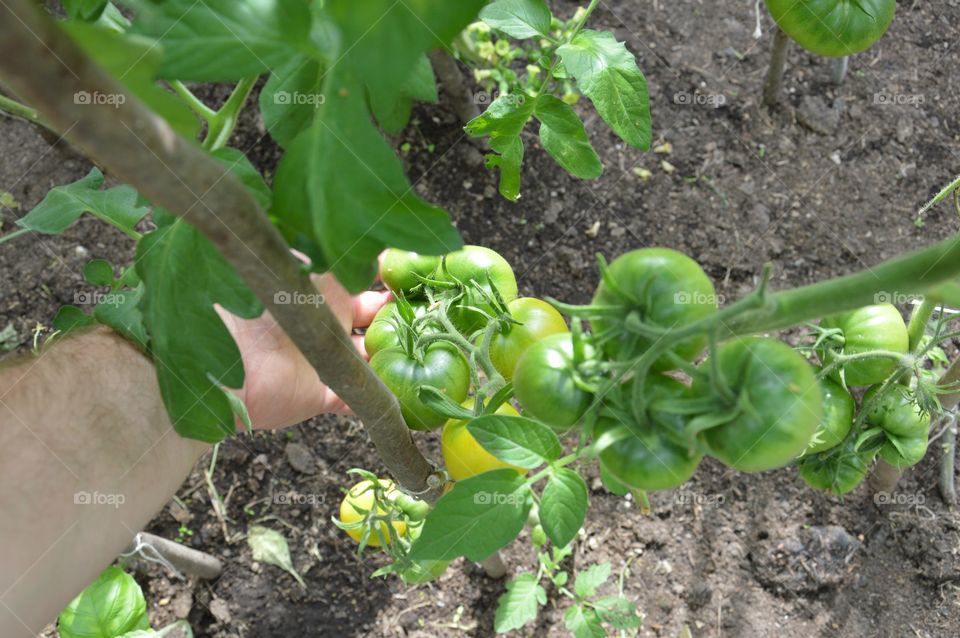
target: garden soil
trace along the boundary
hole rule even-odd
[[[590,24],[613,31],[637,56],[650,84],[655,144],[671,144],[670,153],[640,153],[621,144],[583,100],[578,106],[606,170],[600,179],[581,183],[560,170],[527,133],[521,200],[512,204],[496,195],[496,175],[478,165],[479,154],[444,105],[417,108],[413,124],[397,139],[418,193],[450,210],[467,241],[496,248],[516,267],[521,293],[585,303],[597,282],[595,253],[611,256],[643,246],[672,246],[699,261],[728,301],[751,291],[765,262],[775,265],[774,288],[799,285],[857,270],[955,233],[958,219],[949,203],[932,210],[922,228],[914,224],[915,211],[959,170],[960,88],[950,77],[960,66],[960,2],[900,2],[892,29],[877,46],[852,59],[845,85],[832,85],[829,61],[792,49],[781,107],[771,111],[758,104],[771,41],[769,17],[761,40],[754,40],[754,0],[732,2],[604,0]],[[632,502],[606,494],[591,475],[590,510],[573,559],[580,567],[607,560],[646,617],[639,635],[713,637],[960,636],[960,515],[944,506],[937,489],[938,460],[933,452],[901,480],[894,505],[878,504],[863,485],[843,500],[813,492],[791,468],[751,475],[734,472],[709,459],[682,490],[653,494],[647,515]],[[223,444],[212,480],[228,505],[223,524],[213,513],[200,464],[148,529],[223,558],[225,573],[215,582],[182,581],[158,569],[139,574],[155,627],[184,617],[201,637],[289,638],[295,636],[490,636],[502,581],[490,580],[474,565],[459,560],[436,582],[411,588],[369,576],[382,560],[354,555],[355,546],[331,523],[352,466],[383,470],[360,425],[353,418],[323,416],[285,431],[233,438]],[[133,251],[127,238],[86,217],[61,237],[24,236],[0,249],[0,329],[12,322],[26,353],[36,325],[48,326],[58,307],[88,290],[78,273],[90,257],[128,263]],[[17,201],[2,211],[3,233],[51,188],[83,177],[91,165],[67,146],[21,121],[0,118],[0,187]],[[253,562],[243,532],[255,522],[284,533],[305,588],[275,566]],[[270,176],[281,154],[249,109],[234,141]],[[515,635],[562,636],[565,601],[554,593],[538,625]],[[536,560],[525,535],[503,553],[513,573],[533,568]],[[439,461],[438,433],[419,438],[426,454]],[[225,99],[226,87],[199,87],[210,103]],[[558,14],[571,15],[576,4],[554,2]]]

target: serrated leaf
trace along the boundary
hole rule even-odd
[[[522,627],[536,619],[540,606],[544,606],[547,601],[546,592],[539,582],[535,574],[529,573],[523,573],[506,583],[506,592],[499,597],[494,626],[497,633],[505,633]]]
[[[99,286],[108,286],[114,283],[113,269],[109,261],[102,259],[93,259],[84,266],[83,275],[85,280],[92,284]]]
[[[318,111],[314,122],[298,136],[281,162],[275,177],[273,213],[285,235],[295,247],[299,241],[310,248],[310,242],[330,265],[338,280],[350,291],[356,293],[366,289],[375,277],[378,254],[388,246],[433,255],[449,253],[463,245],[445,210],[428,204],[416,195],[403,172],[403,165],[369,118],[356,115],[365,111],[362,85],[350,79],[335,77],[329,79],[334,88]]]
[[[561,444],[555,433],[547,426],[528,418],[490,414],[474,418],[466,427],[482,447],[500,460],[519,467],[532,469],[559,458],[562,452]]]
[[[323,7],[342,34],[342,59],[337,62],[337,66],[345,65],[357,77],[362,77],[366,86],[376,86],[385,102],[391,102],[399,95],[403,86],[421,55],[435,48],[445,48],[477,15],[486,0],[406,0],[399,2],[392,0],[328,0]]]
[[[272,199],[272,194],[262,175],[252,164],[248,158],[242,151],[229,147],[223,147],[212,152],[212,156],[234,173],[251,193],[264,211],[269,211]]]
[[[293,566],[288,544],[283,535],[276,531],[262,526],[253,525],[248,529],[247,540],[252,552],[252,557],[255,561],[268,563],[279,567],[290,574],[302,587],[306,587],[305,583]]]
[[[600,176],[603,170],[602,163],[591,145],[583,124],[573,108],[561,100],[549,94],[545,94],[537,98],[534,114],[541,123],[539,134],[543,148],[570,174],[581,179],[591,179]]]
[[[141,309],[149,333],[161,394],[175,429],[183,436],[215,443],[235,431],[234,419],[230,404],[210,377],[230,388],[241,388],[244,381],[244,367],[236,344],[214,308],[215,303],[241,318],[254,318],[262,313],[263,307],[232,268],[208,240],[186,222],[179,220],[145,236],[138,244],[136,263],[137,272],[145,284],[145,292]]]
[[[605,562],[592,565],[587,569],[578,573],[575,580],[574,589],[576,596],[580,599],[585,599],[593,596],[599,587],[608,580],[611,572],[611,566],[609,562]]]
[[[611,33],[588,30],[583,30],[569,43],[560,46],[557,50],[567,72],[575,78],[582,93],[589,98],[602,118],[618,136],[631,146],[643,150],[649,149],[651,141],[651,121],[646,80],[631,54],[622,42],[618,42]]]
[[[160,2],[145,0],[126,0],[137,9],[132,31],[156,39],[162,47],[163,59],[159,73],[162,78],[199,81],[228,81],[258,75],[283,64],[298,53],[311,50],[309,37],[311,24],[309,3],[284,0],[259,0],[255,2],[231,0],[167,0]]]
[[[539,512],[540,522],[548,536],[555,546],[564,547],[575,538],[584,521],[588,504],[588,490],[584,479],[576,472],[567,468],[560,468],[553,473],[542,493]]]
[[[100,22],[93,24],[67,21],[60,23],[62,27],[74,41],[99,65],[109,72],[152,110],[161,116],[178,132],[188,138],[194,138],[200,130],[200,120],[177,96],[159,87],[155,82],[161,63],[161,49],[154,40],[135,34],[124,33],[116,23],[115,15],[122,18],[115,10],[104,11]],[[94,101],[91,94],[73,96],[74,100],[87,99],[90,104]]]
[[[46,234],[60,234],[76,221],[83,213],[88,212],[96,217],[129,233],[134,232],[134,226],[150,211],[146,207],[137,207],[137,193],[132,187],[124,185],[100,191],[103,181],[103,175],[97,168],[93,168],[84,178],[70,184],[56,187],[49,191],[42,201],[26,215],[15,222],[18,226]]]
[[[516,201],[520,192],[520,167],[522,162],[524,149],[520,134],[533,113],[535,100],[522,94],[502,94],[489,105],[486,111],[466,124],[465,130],[471,137],[489,137],[490,146],[498,155],[488,155],[485,160],[488,168],[497,167],[501,171],[499,190],[502,196],[511,201]]]
[[[605,638],[606,634],[598,614],[592,609],[583,607],[579,604],[575,604],[566,611],[564,615],[565,626],[572,632],[575,638]]]
[[[146,611],[146,602],[141,589],[133,577],[117,567],[111,565],[98,578],[74,599],[59,615],[57,628],[61,638],[113,638],[134,630],[149,629],[149,622]]]
[[[636,604],[620,596],[608,596],[595,600],[591,603],[602,621],[608,623],[616,629],[626,630],[639,628],[643,621],[637,613]]]
[[[511,469],[502,469],[489,472],[456,482],[452,490],[441,497],[426,518],[422,533],[412,546],[410,557],[415,560],[449,560],[462,555],[473,561],[481,561],[513,540],[523,528],[532,504],[532,493],[524,478]]]
[[[435,79],[430,61],[426,54],[422,54],[416,63],[408,79],[400,88],[399,95],[392,99],[375,85],[368,85],[371,109],[381,128],[387,132],[393,134],[400,132],[408,123],[414,100],[435,103],[438,98]]]
[[[517,39],[523,39],[540,36],[546,38],[550,37],[551,15],[549,8],[542,0],[497,0],[484,7],[480,13],[480,18],[491,27]]]

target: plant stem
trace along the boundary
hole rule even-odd
[[[914,352],[918,347],[925,333],[925,329],[937,304],[932,300],[928,298],[924,298],[921,303],[914,307],[908,324],[909,352]]]
[[[888,463],[883,459],[879,457],[868,481],[869,491],[874,494],[881,492],[889,493],[894,491],[898,482],[902,476],[902,470]]]
[[[499,551],[497,551],[479,563],[489,578],[498,579],[504,577],[508,570]]]
[[[165,561],[181,572],[207,580],[216,579],[222,572],[222,563],[218,558],[206,553],[146,532],[140,532],[135,536],[134,540],[124,553],[132,558],[135,554],[144,558],[147,562],[154,563]]]
[[[0,244],[30,232],[32,230],[24,227],[1,236],[0,237]]]
[[[241,79],[237,84],[228,99],[209,121],[208,131],[202,145],[206,150],[215,151],[225,146],[233,132],[243,107],[258,78],[256,75],[252,77]]]
[[[877,293],[882,292],[907,295],[920,294],[937,284],[956,277],[960,272],[960,239],[954,237],[914,252],[898,256],[866,270],[809,285],[768,294],[760,308],[746,312],[720,325],[720,338],[731,336],[784,329],[807,321],[873,304]]]
[[[942,444],[940,480],[939,484],[941,495],[945,503],[952,507],[957,504],[957,498],[954,478],[955,474],[955,466],[957,431],[957,420],[953,414],[949,414],[945,417],[949,419]]]
[[[174,80],[168,83],[176,94],[181,97],[190,109],[209,123],[215,117],[217,112],[206,105],[198,98],[179,80]]]
[[[849,64],[849,56],[844,56],[832,59],[831,64],[831,78],[833,83],[838,86],[843,84],[847,75]]]
[[[763,88],[763,104],[773,109],[779,101],[782,91],[782,84],[790,41],[788,36],[778,26],[775,31],[771,50],[770,63]]]
[[[0,94],[0,109],[14,116],[19,117],[38,124],[45,125],[37,111],[9,97]]]
[[[69,139],[120,180],[131,185],[151,201],[180,216],[193,225],[214,244],[318,372],[320,379],[356,412],[390,473],[406,490],[432,502],[438,498],[442,487],[432,466],[418,450],[403,420],[398,401],[360,356],[328,305],[275,303],[277,293],[310,295],[316,292],[312,282],[279,233],[242,183],[193,143],[178,136],[167,123],[145,107],[99,67],[65,35],[52,18],[31,0],[6,0],[0,4],[0,76],[59,131],[70,129]],[[76,105],[70,97],[80,90],[127,96],[120,105]]]

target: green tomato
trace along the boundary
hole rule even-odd
[[[896,0],[765,0],[771,15],[785,33],[805,49],[819,55],[831,57],[849,56],[867,49],[883,35],[890,26],[895,12]]]
[[[880,449],[880,455],[887,463],[901,469],[913,466],[921,460],[927,452],[928,444],[928,438],[926,434],[915,437],[898,437],[887,434],[887,440]]]
[[[652,340],[628,332],[622,324],[631,313],[644,322],[662,328],[678,328],[710,316],[716,312],[716,294],[712,283],[698,264],[687,256],[669,248],[647,248],[631,251],[620,256],[608,265],[608,279],[615,285],[613,290],[604,280],[598,285],[593,300],[593,304],[616,307],[620,311],[619,316],[598,318],[590,322],[594,335],[603,335],[609,331],[614,336],[605,341],[605,353],[612,358],[629,358],[649,348]],[[692,360],[701,352],[706,342],[706,334],[699,334],[679,343],[673,350],[683,359]],[[665,355],[654,363],[654,369],[662,371],[675,368]]]
[[[574,377],[573,348],[572,334],[568,333],[550,335],[534,344],[521,356],[513,375],[514,393],[525,414],[543,422],[561,432],[565,432],[580,419],[590,404],[593,395],[576,384]]]
[[[881,396],[875,400],[880,386],[871,387],[863,396],[862,406],[868,410],[865,419],[868,424],[874,426],[882,428],[888,435],[907,439],[922,438],[926,441],[930,426],[930,413],[922,411],[917,403],[913,391],[902,386],[896,385],[891,387]]]
[[[385,286],[396,294],[403,293],[406,297],[417,296],[422,296],[422,286],[415,294],[411,291],[422,284],[415,275],[419,275],[423,277],[431,277],[440,263],[441,256],[424,255],[392,248],[385,251],[383,259],[380,267],[381,277]]]
[[[484,314],[468,307],[478,308],[490,314],[496,314],[493,308],[475,288],[470,282],[476,281],[492,298],[491,284],[495,286],[505,303],[513,300],[517,297],[518,289],[514,273],[508,262],[500,255],[493,250],[480,246],[467,245],[463,249],[446,255],[443,259],[443,265],[437,273],[437,278],[442,281],[458,281],[466,286],[466,291],[462,299],[451,310],[450,316],[455,326],[467,335],[486,325],[487,319]]]
[[[364,337],[364,346],[368,356],[372,357],[379,352],[386,349],[401,346],[394,323],[394,318],[398,311],[397,302],[391,301],[386,304],[379,310],[374,319],[366,330]],[[411,301],[415,316],[420,317],[425,313],[428,307],[426,302]]]
[[[836,448],[828,452],[805,457],[798,463],[798,472],[802,479],[813,488],[830,492],[836,495],[847,494],[863,481],[869,471],[869,467],[872,462],[872,455],[864,455],[853,450],[853,441],[841,448]]]
[[[823,416],[817,429],[806,450],[805,454],[816,454],[833,448],[842,443],[852,427],[855,410],[855,401],[848,391],[838,384],[828,379],[821,379],[820,383],[823,399]]]
[[[821,420],[823,409],[821,391],[813,369],[801,354],[773,338],[738,338],[723,344],[717,349],[717,365],[721,375],[736,397],[735,402],[744,407],[730,422],[704,430],[702,437],[712,455],[733,468],[747,472],[763,471],[786,465],[804,450]],[[711,383],[698,376],[693,385],[693,395],[700,397],[715,396]]]
[[[419,361],[409,355],[401,348],[390,348],[379,352],[371,358],[370,365],[387,386],[398,398],[405,421],[410,428],[416,430],[430,430],[443,425],[447,418],[429,408],[418,396],[419,388],[424,385],[430,385],[447,394],[450,399],[458,403],[466,399],[470,384],[470,370],[467,361],[456,347],[446,342],[435,342],[428,347]]]
[[[909,342],[906,326],[897,308],[890,304],[880,304],[863,307],[853,311],[824,318],[819,325],[823,328],[840,329],[844,345],[837,352],[846,355],[853,355],[876,350],[883,350],[903,354],[907,354]],[[897,361],[886,357],[873,357],[865,359],[852,361],[842,366],[843,376],[847,387],[855,387],[880,383],[896,369]],[[835,359],[834,349],[826,348],[820,354],[825,365],[831,364]],[[832,375],[839,381],[841,376],[837,368]]]
[[[568,327],[562,315],[551,305],[539,299],[525,297],[515,299],[507,305],[513,319],[519,323],[505,325],[504,329],[495,333],[490,341],[490,355],[493,365],[507,381],[511,381],[518,361],[523,354],[535,343],[550,335],[568,332]]]
[[[686,447],[677,443],[664,432],[664,428],[669,428],[676,432],[683,429],[683,417],[679,415],[654,413],[649,422],[632,428],[630,435],[605,448],[599,455],[602,468],[621,484],[639,490],[658,490],[676,487],[688,481],[695,472],[703,455],[690,447]],[[690,392],[684,384],[672,378],[656,374],[647,376],[645,383],[645,397],[648,404],[663,399],[679,399],[688,397]],[[595,438],[620,425],[619,421],[609,418],[601,418],[595,425],[594,434]]]

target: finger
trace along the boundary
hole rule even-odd
[[[365,348],[364,335],[351,335],[351,340],[353,341],[353,345],[364,359],[364,360],[368,360],[369,358]]]
[[[377,258],[378,264],[377,272],[375,282],[382,282],[382,273],[383,263],[386,253],[386,249],[379,254]]]
[[[352,329],[353,308],[351,295],[347,291],[336,279],[331,273],[311,274],[311,279],[317,289],[324,297],[324,302],[333,312],[344,329],[348,332]]]
[[[365,328],[370,325],[377,313],[392,297],[391,293],[384,291],[367,291],[353,297],[353,328]]]

